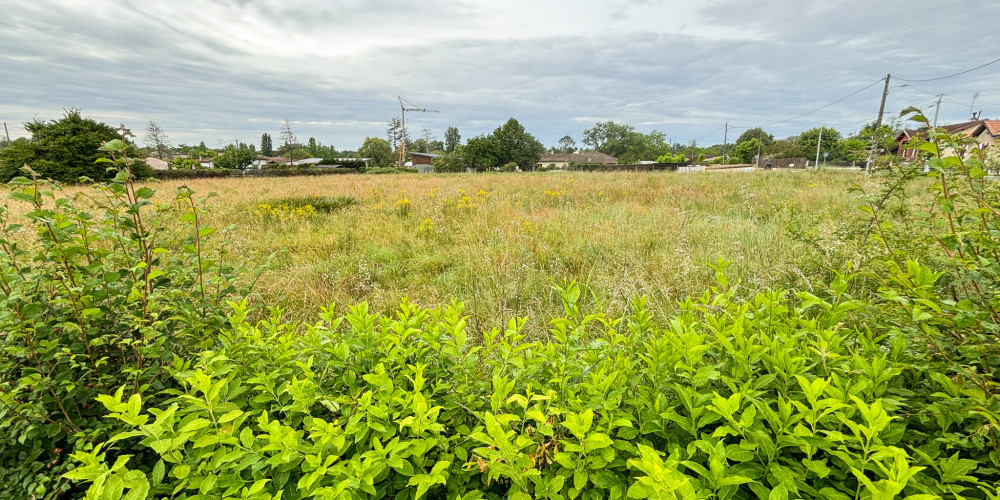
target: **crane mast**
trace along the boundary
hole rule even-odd
[[[405,139],[406,135],[405,114],[407,111],[412,112],[428,112],[437,113],[440,111],[417,107],[410,102],[397,95],[401,110],[401,125],[404,138],[399,146],[398,155],[397,166],[401,166],[405,163],[406,145]],[[409,108],[406,104],[410,104]]]

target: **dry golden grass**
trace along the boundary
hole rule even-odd
[[[323,306],[334,304],[342,310],[348,305],[367,300],[376,310],[389,311],[404,298],[429,306],[456,300],[463,301],[475,325],[494,325],[513,316],[527,316],[535,329],[561,305],[553,286],[573,279],[585,285],[585,301],[597,302],[611,311],[621,311],[635,294],[647,295],[653,308],[668,312],[679,299],[706,290],[714,272],[706,265],[720,257],[733,261],[731,275],[749,289],[793,284],[816,270],[800,269],[801,256],[812,250],[790,238],[785,228],[793,211],[808,214],[818,227],[833,226],[856,212],[857,199],[847,189],[864,177],[851,173],[761,172],[715,172],[694,174],[642,173],[570,173],[353,176],[192,180],[157,183],[158,197],[167,198],[176,186],[186,185],[201,195],[216,193],[207,222],[216,227],[236,224],[234,256],[255,264],[275,250],[285,249],[257,285],[265,303],[284,307],[293,318],[310,318]],[[261,216],[255,207],[285,198],[304,195],[355,197],[359,204],[335,212],[280,218]]]

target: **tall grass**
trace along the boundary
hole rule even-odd
[[[714,275],[706,264],[721,256],[733,261],[730,271],[747,293],[778,285],[802,284],[824,271],[818,266],[802,266],[816,249],[791,238],[787,229],[793,218],[806,218],[813,229],[831,236],[842,221],[856,214],[858,202],[850,187],[864,178],[848,173],[758,172],[685,174],[643,173],[547,173],[508,175],[482,174],[326,177],[305,179],[207,179],[183,182],[197,191],[218,193],[211,216],[213,225],[236,224],[237,256],[255,260],[278,249],[287,248],[257,286],[268,303],[285,307],[291,318],[306,319],[320,306],[368,301],[376,311],[391,311],[404,298],[429,306],[460,299],[466,301],[474,326],[492,324],[513,316],[528,316],[531,330],[544,328],[544,320],[562,307],[552,285],[575,279],[585,287],[585,301],[597,302],[611,311],[623,311],[632,295],[646,294],[654,311],[668,312],[677,299],[705,289]],[[329,211],[281,219],[256,215],[252,207],[290,200],[358,200]]]

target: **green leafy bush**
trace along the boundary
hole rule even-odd
[[[332,213],[359,204],[359,202],[355,197],[346,195],[328,196],[308,195],[301,195],[281,198],[268,202],[272,206],[286,206],[293,209],[307,206],[311,206],[315,211],[323,213]]]
[[[406,167],[368,167],[364,173],[369,174],[389,174],[412,173],[418,173],[418,170],[416,168]]]
[[[580,289],[572,284],[560,290],[566,315],[550,321],[550,338],[529,342],[522,333],[523,319],[471,337],[460,304],[428,310],[404,303],[394,317],[374,315],[363,303],[341,318],[326,310],[300,332],[274,311],[268,320],[249,323],[246,303],[235,303],[230,329],[196,364],[175,373],[182,388],[168,401],[144,407],[140,396],[100,396],[101,403],[130,429],[92,450],[73,454],[82,465],[66,476],[90,482],[95,497],[111,489],[178,498],[586,498],[932,498],[949,491],[974,499],[996,494],[989,482],[998,469],[944,440],[943,420],[927,417],[914,429],[911,415],[924,411],[940,389],[933,372],[914,370],[905,332],[846,326],[865,305],[845,294],[849,277],[838,277],[822,295],[777,290],[739,301],[719,263],[713,290],[682,304],[681,312],[660,326],[638,298],[625,318],[612,318],[579,310]],[[128,455],[138,450],[153,450],[161,459],[151,466],[132,465]]]
[[[58,186],[19,176],[12,181],[11,199],[28,207],[23,217],[14,218],[7,205],[0,207],[0,461],[0,498],[54,497],[71,488],[60,476],[70,468],[66,459],[69,451],[88,442],[106,440],[122,427],[103,417],[104,411],[94,400],[97,395],[121,389],[127,394],[144,394],[155,404],[169,396],[164,390],[176,386],[170,374],[186,357],[213,343],[212,338],[227,320],[221,306],[226,298],[245,295],[234,286],[236,272],[225,259],[226,237],[211,253],[204,247],[214,229],[204,226],[202,206],[185,187],[168,203],[154,204],[152,188],[135,186],[131,172],[132,162],[123,156],[128,145],[114,139],[101,148],[115,159],[105,161],[113,170],[115,178],[88,191],[57,197]],[[135,462],[144,463],[142,451]]]

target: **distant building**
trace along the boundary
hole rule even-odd
[[[592,151],[594,152],[582,152],[566,154],[542,154],[540,159],[536,166],[544,167],[565,168],[572,164],[615,165],[619,163],[617,158],[600,152]]]
[[[440,155],[429,153],[409,152],[413,166],[424,165],[432,165],[432,160],[440,156]]]
[[[965,122],[937,127],[943,129],[946,133],[975,139],[979,149],[984,149],[1000,142],[1000,120],[973,120]],[[904,130],[896,137],[897,153],[904,161],[914,161],[917,157],[917,150],[909,143],[916,138],[927,139],[926,128]],[[946,148],[941,152],[943,156],[956,155],[956,151],[950,148]]]

